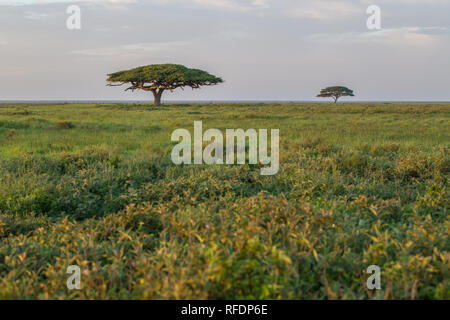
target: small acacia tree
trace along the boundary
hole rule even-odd
[[[329,87],[321,90],[320,94],[316,96],[319,97],[331,97],[334,99],[334,103],[337,103],[338,99],[345,96],[349,96],[353,97],[354,95],[353,91],[350,89],[346,87],[339,86],[335,86],[333,87]]]
[[[170,64],[156,64],[136,68],[129,70],[116,72],[108,75],[108,86],[120,86],[126,84],[132,85],[125,90],[138,90],[151,91],[154,96],[154,104],[158,107],[161,103],[161,98],[164,91],[168,90],[172,91],[178,88],[190,87],[195,90],[203,86],[209,86],[218,84],[223,82],[223,80],[204,71],[196,69],[190,69],[182,65]]]

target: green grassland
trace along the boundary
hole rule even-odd
[[[449,236],[450,104],[327,104],[265,104],[167,105],[157,108],[146,105],[93,104],[89,105],[0,105],[0,298],[7,299],[273,299],[450,299]],[[194,120],[202,120],[204,128],[280,129],[280,172],[275,176],[261,176],[258,166],[175,166],[170,160],[171,134],[177,128],[193,129]],[[82,270],[82,290],[69,291],[66,286],[68,265],[79,265]],[[374,264],[382,268],[382,290],[368,291],[366,267]]]

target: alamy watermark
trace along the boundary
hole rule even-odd
[[[381,9],[379,6],[375,5],[370,5],[367,9],[366,14],[370,15],[367,20],[367,28],[370,30],[380,30],[382,29],[381,22]]]
[[[268,153],[268,129],[259,129],[259,133],[256,129],[249,129],[245,131],[242,129],[226,129],[224,144],[224,134],[219,129],[208,129],[203,134],[203,126],[202,121],[194,121],[194,137],[193,142],[194,150],[192,158],[192,137],[189,131],[185,129],[177,129],[172,134],[171,140],[174,142],[179,142],[172,150],[171,157],[174,164],[179,165],[183,164],[188,165],[194,164],[198,165],[205,164],[212,165],[216,164],[219,165],[246,164],[247,153],[246,150],[248,138],[248,163],[254,165],[261,164],[268,167],[261,168],[261,175],[274,175],[278,173],[279,169],[279,129],[271,129],[270,156]],[[206,146],[203,150],[203,142],[211,142]]]
[[[69,276],[66,282],[67,288],[70,290],[81,290],[81,271],[80,267],[75,265],[72,265],[68,267],[66,272],[72,276]]]
[[[268,129],[250,129],[246,130],[240,129],[226,129],[224,134],[220,129],[209,129],[203,132],[203,121],[194,121],[193,142],[191,133],[187,130],[182,128],[176,130],[172,133],[171,140],[178,143],[173,149],[171,154],[172,162],[177,165],[198,165],[205,164],[209,165],[238,164],[243,165],[247,163],[253,165],[261,164],[265,167],[260,168],[261,175],[270,176],[276,175],[279,171],[279,129],[270,129],[270,156],[268,152]],[[66,21],[67,30],[81,30],[81,8],[77,5],[69,5],[66,10],[68,17]],[[382,30],[381,9],[378,5],[370,5],[366,11],[368,16],[366,25],[369,30]],[[372,290],[381,290],[381,267],[371,264],[366,271],[371,276],[366,280],[367,289]],[[81,290],[81,271],[79,266],[71,265],[67,269],[68,278],[66,283],[68,290]],[[205,142],[209,144],[204,147]],[[194,151],[192,155],[192,144]]]
[[[381,270],[380,266],[372,265],[367,268],[367,272],[368,274],[372,274],[367,280],[366,284],[368,289],[371,290],[381,290]]]
[[[80,30],[81,28],[81,8],[77,5],[71,5],[67,7],[66,12],[69,16],[66,21],[66,26],[68,30]]]

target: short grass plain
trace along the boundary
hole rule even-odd
[[[182,104],[157,107],[135,104],[0,105],[0,299],[354,299],[449,299],[450,223],[448,217],[449,200],[448,181],[450,169],[450,104],[341,103],[337,104]],[[280,129],[280,172],[275,176],[261,176],[257,166],[175,166],[171,161],[171,133],[179,128],[193,129],[194,120],[203,120],[203,128],[234,129]],[[382,290],[371,291],[366,288],[367,268],[377,264],[382,270]],[[68,265],[79,265],[82,271],[82,289],[69,291],[66,286]]]

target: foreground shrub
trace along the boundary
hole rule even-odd
[[[68,111],[67,107],[49,106],[36,107],[31,114],[48,118],[30,118],[29,114],[13,114],[1,109],[0,175],[0,298],[9,299],[402,299],[450,299],[449,260],[450,239],[448,178],[450,171],[449,149],[445,146],[448,106],[349,105],[337,108],[326,105],[262,105],[181,105],[149,110],[146,105],[122,106],[80,106]],[[222,113],[226,115],[231,127],[282,127],[280,174],[273,177],[260,176],[258,166],[174,166],[168,157],[170,130],[192,122],[192,117],[203,116],[213,126],[220,123]],[[367,267],[374,264],[382,269],[382,291],[369,291],[366,286]],[[78,265],[81,269],[81,290],[69,291],[66,286],[68,265]],[[65,117],[69,111],[77,126],[65,133],[52,130],[54,122]],[[433,126],[422,126],[419,134],[411,134],[411,119],[420,122],[433,121]],[[4,137],[10,129],[20,130],[20,135],[7,141]]]
[[[55,128],[58,129],[70,129],[74,128],[74,127],[73,123],[65,121],[59,121],[61,122],[56,122],[55,124]]]

